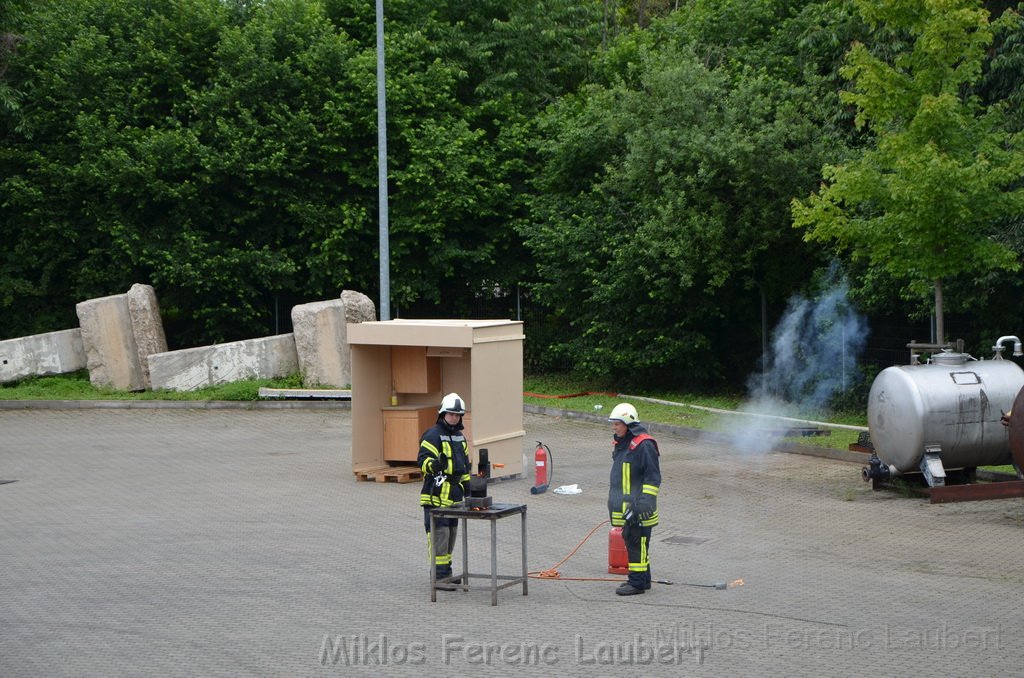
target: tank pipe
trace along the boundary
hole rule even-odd
[[[1016,357],[1024,356],[1024,350],[1022,350],[1022,342],[1017,336],[1009,335],[999,337],[992,349],[995,353],[994,359],[1002,359],[1002,352],[1004,349],[1003,342],[1011,340],[1014,342],[1013,354],[1012,355]]]
[[[833,423],[787,417],[782,416],[715,408],[646,397],[623,394],[618,395],[623,398],[650,402],[658,404],[692,408],[715,413],[755,417],[791,422],[801,424],[856,431],[869,431],[868,427]]]

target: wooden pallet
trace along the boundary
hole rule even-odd
[[[406,483],[415,482],[421,480],[423,476],[422,472],[418,467],[412,466],[384,466],[354,471],[356,480],[361,482],[368,481],[374,481],[379,483],[388,482]]]

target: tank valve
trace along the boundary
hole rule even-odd
[[[869,460],[869,467],[862,467],[862,479],[866,482],[872,482],[872,489],[880,489],[881,485],[891,477],[889,466],[885,464],[873,453]]]
[[[1018,336],[1008,335],[1000,337],[992,348],[995,354],[993,359],[1002,359],[1002,353],[1006,348],[1002,345],[1006,341],[1013,341],[1013,356],[1018,357],[1024,356],[1024,346]]]

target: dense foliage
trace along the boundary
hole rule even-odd
[[[21,40],[5,77],[24,104],[3,116],[1,159],[5,246],[0,267],[1,335],[11,336],[73,325],[74,302],[126,290],[135,281],[155,285],[173,345],[192,345],[265,333],[272,300],[335,298],[343,287],[374,294],[377,284],[376,97],[373,2],[274,0],[254,3],[213,0],[75,0],[31,5],[15,22]],[[530,162],[526,143],[531,116],[581,78],[597,35],[595,19],[569,2],[492,2],[474,2],[470,16],[458,11],[462,3],[389,2],[388,73],[392,286],[395,305],[445,301],[456,315],[479,290],[512,287],[522,277],[525,263],[508,220],[521,211]]]
[[[996,29],[1012,27],[1009,14],[994,26],[989,23],[987,12],[971,1],[924,3],[927,11],[914,4],[856,0],[861,12],[871,23],[903,32],[913,43],[890,61],[873,54],[860,42],[852,48],[842,72],[854,82],[843,98],[856,106],[858,124],[872,129],[877,144],[846,164],[824,168],[828,185],[805,202],[794,202],[795,224],[808,227],[808,239],[836,243],[903,286],[901,291],[910,298],[924,298],[934,289],[938,332],[942,336],[942,280],[1020,269],[1019,258],[1000,227],[1024,210],[1024,156],[1019,132],[1010,131],[1004,107],[997,102],[985,108],[973,88],[980,79],[983,61]]]
[[[1011,331],[1024,313],[1020,282],[997,283],[1000,270],[1016,268],[1022,249],[1021,216],[997,200],[1018,188],[1024,33],[1008,2],[860,0],[389,0],[386,4],[391,303],[398,316],[526,316],[530,367],[575,370],[618,383],[683,387],[742,382],[758,361],[766,329],[835,255],[841,259],[864,309],[928,313],[930,303],[906,293],[942,274],[950,310],[969,313],[978,333]],[[77,301],[124,292],[136,281],[155,285],[172,348],[270,334],[293,303],[336,297],[343,288],[378,296],[375,4],[364,0],[0,0],[0,339],[74,326]],[[841,168],[872,168],[874,186],[850,197],[877,247],[823,248],[792,227],[791,203],[821,193],[822,168],[834,187]],[[895,69],[907,91],[942,93],[948,144],[933,144],[900,112],[897,126],[867,112],[869,99],[900,105],[882,66]],[[931,84],[934,68],[916,66],[920,22],[929,23],[952,44],[973,39],[968,77]],[[905,204],[928,203],[932,232],[889,237],[894,191]],[[947,208],[934,202],[948,163],[964,168],[965,199]],[[997,28],[986,38],[941,13],[953,5]],[[933,243],[954,233],[972,252],[965,267]],[[883,189],[893,164],[905,156],[909,181]],[[798,209],[798,220],[826,243],[833,234]]]
[[[587,86],[550,109],[545,120],[542,163],[530,223],[521,228],[538,261],[538,296],[565,316],[573,330],[559,346],[582,369],[593,374],[610,370],[617,383],[675,381],[681,374],[664,366],[682,365],[687,379],[703,381],[737,378],[736,364],[748,369],[761,350],[759,322],[763,297],[780,306],[822,263],[789,227],[788,200],[814,188],[822,163],[835,151],[842,133],[830,122],[836,112],[820,105],[814,86],[789,64],[784,45],[773,44],[775,30],[786,31],[795,17],[784,15],[781,3],[761,3],[757,9],[738,2],[695,3],[691,13],[675,15],[614,48],[600,65],[607,82]],[[711,43],[711,36],[727,41],[746,30],[753,10],[762,9],[763,44],[732,49],[733,60],[725,59],[726,45]]]

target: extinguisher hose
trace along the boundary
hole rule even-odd
[[[550,448],[545,444],[540,445],[544,448],[547,454],[548,474],[548,483],[549,485],[553,484],[553,456]]]
[[[593,527],[589,532],[571,551],[566,557],[547,570],[531,571],[527,573],[528,578],[567,581],[597,581],[620,582],[628,581],[628,579],[603,577],[565,577],[556,569],[569,560],[598,529],[611,521],[605,519]],[[678,582],[664,580],[656,580],[652,582],[667,585],[681,584],[679,585],[720,590],[743,584],[743,580],[737,580],[728,584],[721,582],[716,582],[711,584]]]
[[[570,559],[595,532],[602,526],[610,522],[607,518],[593,527],[590,531],[572,550],[567,556],[550,568],[546,570],[527,572],[529,578],[544,579],[555,579],[565,581],[609,581],[620,582],[626,580],[619,578],[591,578],[563,577],[557,569],[560,566]]]

